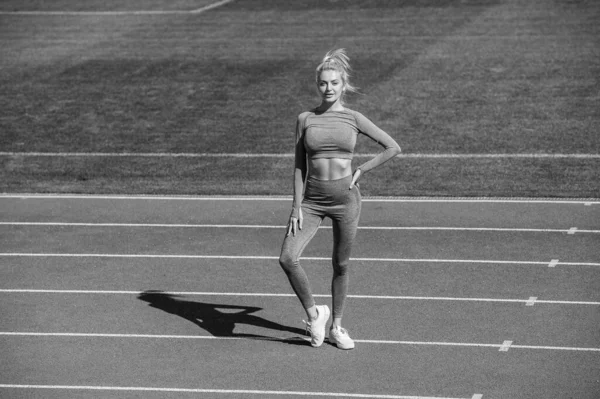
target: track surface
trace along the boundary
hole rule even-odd
[[[365,200],[354,257],[350,296],[344,320],[358,346],[348,353],[325,343],[320,349],[311,348],[303,338],[302,311],[276,261],[291,201],[285,198],[184,198],[0,196],[0,269],[1,325],[0,396],[10,398],[318,397],[549,398],[597,398],[600,394],[600,203],[596,201],[455,201]],[[325,226],[306,250],[304,263],[319,303],[329,303],[331,230]],[[160,291],[140,296],[143,291]]]

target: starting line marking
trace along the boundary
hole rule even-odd
[[[171,254],[102,254],[84,253],[80,254],[68,253],[0,253],[0,257],[56,257],[79,258],[87,257],[92,258],[140,258],[171,259],[216,259],[239,260],[278,260],[279,256],[259,256],[225,255],[193,255]],[[523,265],[541,265],[548,266],[548,261],[523,261],[501,260],[472,260],[450,259],[421,259],[399,258],[351,258],[352,261],[361,262],[394,262],[399,263],[403,262],[428,263],[454,263],[477,264],[500,264]],[[571,266],[583,266],[600,267],[600,263],[584,262],[560,262],[560,265]],[[304,260],[321,261],[331,261],[331,257],[300,257]]]
[[[513,342],[514,341],[507,340],[506,341],[505,340],[501,346],[500,345],[499,351],[502,352],[507,352],[511,346]]]
[[[526,302],[526,306],[534,306],[537,300],[537,297],[530,297]]]
[[[0,289],[0,293],[11,294],[25,293],[30,294],[76,294],[99,295],[140,295],[146,293],[154,293],[167,295],[184,296],[225,296],[248,297],[295,297],[295,294],[287,293],[244,293],[222,292],[187,292],[149,291],[87,290],[63,290],[41,289]],[[387,300],[414,300],[437,301],[491,302],[492,303],[524,303],[528,306],[533,306],[535,303],[540,304],[575,305],[600,305],[600,302],[588,301],[543,300],[538,300],[536,296],[528,299],[477,298],[470,297],[439,297],[405,296],[367,295],[354,295],[350,294],[347,298],[360,299]],[[313,297],[325,298],[329,298],[330,294],[314,294]]]
[[[197,388],[170,388],[148,387],[127,387],[105,386],[79,386],[57,385],[28,385],[6,384],[0,384],[0,388],[7,389],[45,389],[64,390],[109,391],[145,392],[194,393],[229,394],[264,395],[277,395],[300,396],[323,397],[343,397],[360,398],[383,399],[480,399],[484,396],[480,394],[475,394],[468,398],[457,398],[441,397],[419,396],[369,394],[345,393],[323,392],[295,391],[254,390],[205,389]]]
[[[309,337],[268,337],[226,336],[226,337],[202,335],[185,335],[137,334],[95,333],[55,333],[33,332],[0,332],[0,337],[43,337],[72,338],[113,338],[136,339],[167,339],[190,340],[247,340],[270,341],[279,341],[300,340],[309,341]],[[600,352],[600,348],[586,347],[570,347],[548,346],[524,345],[513,345],[513,341],[507,340],[500,344],[467,343],[463,342],[444,342],[388,340],[377,340],[355,339],[354,341],[358,343],[369,344],[394,345],[431,346],[462,347],[493,348],[498,348],[499,351],[508,351],[508,349],[554,350],[588,352]]]
[[[138,228],[214,228],[257,229],[286,229],[285,225],[261,225],[219,224],[180,224],[158,223],[99,223],[77,222],[0,222],[0,226],[39,226],[62,227],[115,227]],[[419,231],[423,230],[430,231],[472,231],[483,232],[487,231],[496,232],[529,232],[560,233],[575,234],[575,232],[582,233],[600,233],[600,230],[578,230],[577,228],[561,229],[512,228],[490,228],[468,227],[440,227],[434,226],[430,227],[422,226],[359,226],[358,229],[363,230],[415,230]],[[328,225],[319,227],[327,230],[333,228]]]

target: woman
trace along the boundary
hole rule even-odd
[[[308,316],[307,328],[311,335],[311,346],[318,347],[324,342],[326,325],[331,312],[326,305],[316,306],[308,279],[299,261],[302,251],[314,236],[324,217],[329,217],[332,221],[334,245],[332,259],[333,267],[332,294],[333,320],[329,335],[330,342],[341,349],[353,349],[354,344],[346,329],[342,328],[341,323],[348,286],[348,272],[351,249],[355,238],[361,209],[361,197],[356,183],[364,173],[382,164],[400,153],[400,147],[392,138],[360,113],[344,107],[343,98],[345,93],[356,91],[349,81],[349,59],[343,49],[328,52],[316,71],[316,81],[322,102],[317,108],[299,115],[296,126],[294,183],[293,206],[279,261]],[[380,144],[385,149],[372,159],[361,165],[352,173],[352,159],[358,134],[363,134]]]

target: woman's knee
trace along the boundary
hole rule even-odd
[[[337,276],[344,276],[349,274],[350,263],[349,259],[345,259],[337,260],[339,259],[334,259],[332,263],[333,265],[334,274]]]
[[[285,252],[282,252],[279,259],[279,263],[283,270],[287,272],[291,271],[299,266],[299,264],[298,260],[293,257],[290,253],[283,251]]]

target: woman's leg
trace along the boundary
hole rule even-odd
[[[303,207],[303,223],[302,230],[298,229],[295,235],[286,236],[283,243],[279,262],[286,274],[294,291],[298,297],[307,313],[309,318],[314,319],[316,316],[315,302],[312,293],[311,287],[307,276],[300,264],[299,259],[304,249],[316,233],[322,221],[322,217]]]
[[[349,279],[349,264],[352,246],[355,240],[361,209],[361,203],[360,194],[356,188],[353,188],[348,201],[342,209],[331,216],[333,227],[333,238],[334,244],[332,258],[333,269],[332,290],[333,326],[341,326],[341,321],[348,289]]]

